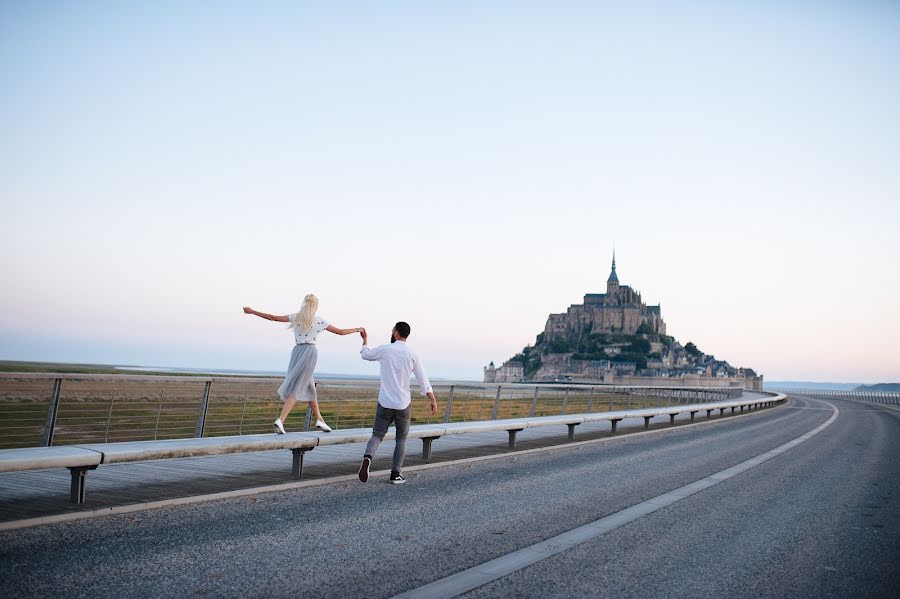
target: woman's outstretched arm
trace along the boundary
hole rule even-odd
[[[336,327],[332,325],[330,325],[325,329],[332,333],[340,335],[345,335],[357,333],[364,329],[360,327],[349,329],[341,329]]]
[[[289,322],[289,318],[285,315],[279,316],[261,312],[255,310],[249,307],[244,307],[243,310],[245,314],[252,314],[267,320],[281,322]]]

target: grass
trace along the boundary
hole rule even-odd
[[[176,380],[155,380],[151,377],[139,380],[64,380],[61,388],[53,444],[61,445],[194,437],[205,383],[186,377]],[[656,405],[657,399],[598,392],[592,394],[589,389],[571,389],[567,395],[564,389],[541,388],[535,400],[534,389],[503,388],[498,403],[495,387],[455,385],[449,421],[453,422],[492,419],[496,407],[496,418],[556,415],[566,413],[594,412]],[[269,433],[282,405],[277,395],[279,379],[261,379],[257,381],[216,381],[211,385],[204,432],[204,436],[215,436]],[[0,448],[33,447],[41,444],[52,392],[53,378],[0,378]],[[335,429],[364,428],[372,425],[378,393],[378,384],[355,381],[318,384],[319,407],[327,422]],[[438,412],[431,416],[429,403],[414,390],[412,424],[444,422],[450,386],[437,385]],[[288,430],[302,430],[306,410],[305,404],[298,404],[287,421]]]

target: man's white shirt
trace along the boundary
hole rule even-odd
[[[404,409],[410,405],[411,401],[410,383],[412,374],[414,373],[423,396],[432,390],[419,355],[403,341],[397,341],[390,344],[381,345],[373,349],[364,344],[360,351],[362,359],[370,361],[376,361],[380,362],[381,380],[379,395],[379,402],[384,408],[399,409]]]

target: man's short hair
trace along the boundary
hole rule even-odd
[[[410,335],[411,329],[409,324],[403,321],[395,323],[395,328],[397,332],[401,338],[406,338]]]

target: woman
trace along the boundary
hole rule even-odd
[[[289,322],[294,333],[296,344],[292,352],[286,377],[278,392],[284,404],[280,417],[273,422],[276,434],[285,434],[283,422],[299,399],[307,401],[316,419],[316,427],[325,432],[331,432],[331,428],[326,424],[319,410],[315,385],[313,375],[317,359],[316,337],[324,330],[340,335],[345,335],[360,332],[363,328],[340,329],[331,325],[324,319],[316,315],[319,299],[313,294],[307,294],[298,313],[282,316],[277,316],[257,311],[249,307],[243,307],[244,313],[255,315],[268,320],[280,322]]]

